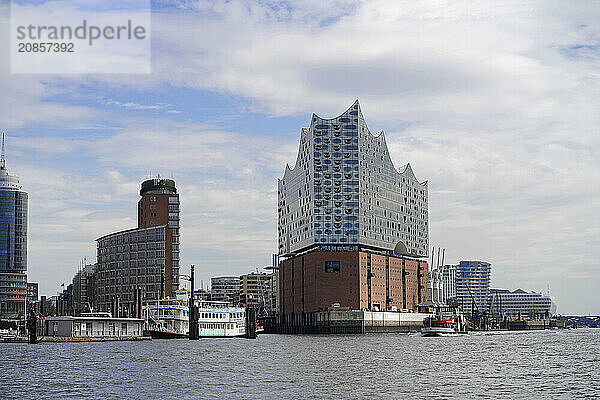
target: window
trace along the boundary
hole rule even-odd
[[[325,264],[325,272],[340,272],[340,262],[338,261],[326,261]]]

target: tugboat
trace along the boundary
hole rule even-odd
[[[422,336],[441,336],[452,335],[462,333],[466,333],[463,320],[462,315],[453,316],[448,318],[439,315],[437,316],[433,316],[427,317],[424,321],[424,325],[421,330]]]
[[[423,326],[421,330],[422,336],[432,337],[453,335],[467,333],[466,325],[464,316],[455,309],[457,308],[449,307],[436,307],[435,313],[431,316],[425,318],[423,322]]]

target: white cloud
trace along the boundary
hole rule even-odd
[[[478,257],[494,263],[493,281],[500,286],[542,290],[549,283],[563,312],[599,312],[600,299],[593,287],[600,284],[599,222],[600,101],[598,8],[588,3],[536,2],[532,3],[412,2],[285,2],[197,1],[169,3],[168,11],[157,10],[153,17],[153,76],[83,76],[67,79],[3,76],[0,83],[6,94],[0,102],[0,116],[7,126],[93,124],[102,117],[119,128],[112,134],[72,143],[58,142],[54,153],[82,151],[90,158],[90,167],[99,170],[91,179],[84,168],[69,172],[59,165],[50,171],[31,161],[31,171],[20,172],[23,182],[45,200],[34,205],[52,213],[47,222],[48,237],[62,229],[83,229],[89,237],[134,223],[137,186],[147,172],[174,173],[182,193],[184,255],[189,262],[204,260],[207,278],[212,274],[241,272],[266,261],[276,246],[275,179],[294,158],[299,126],[292,126],[279,138],[263,136],[254,126],[255,136],[239,134],[211,126],[161,120],[120,120],[94,108],[43,101],[63,90],[76,94],[80,83],[99,82],[120,89],[151,90],[164,86],[209,90],[250,99],[251,109],[277,116],[306,115],[306,126],[313,111],[325,117],[338,115],[357,97],[373,132],[384,129],[396,166],[411,162],[418,177],[429,180],[432,244],[447,246],[447,261]],[[159,109],[175,117],[178,111],[165,104],[145,104],[120,97],[113,105],[125,110]],[[46,142],[42,140],[21,144],[42,155]],[[115,214],[108,218],[102,213],[116,200]],[[88,238],[65,241],[83,249]],[[68,187],[68,196],[51,186]],[[51,265],[39,257],[39,265]],[[100,209],[85,216],[85,210]]]

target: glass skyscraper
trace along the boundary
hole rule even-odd
[[[2,152],[0,164],[0,318],[14,318],[24,314],[27,296],[27,229],[28,207],[28,194],[21,190],[18,177],[10,174],[6,167],[4,152],[4,135],[2,141]]]

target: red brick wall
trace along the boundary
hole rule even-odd
[[[283,313],[295,313],[316,311],[329,307],[335,303],[339,303],[341,307],[349,307],[357,310],[360,306],[358,252],[334,252],[316,251],[280,262],[280,276],[281,280],[280,291]],[[325,272],[325,261],[340,261],[340,272]]]
[[[418,302],[418,291],[417,287],[418,283],[417,269],[418,263],[414,261],[410,260],[405,260],[405,281],[406,309],[413,309]]]
[[[391,301],[389,306],[396,306],[400,310],[404,308],[403,303],[403,289],[402,270],[403,266],[402,259],[394,257],[389,257],[389,284],[390,286],[389,290]]]
[[[367,263],[369,254],[365,252],[338,252],[316,251],[288,259],[280,262],[280,283],[281,313],[285,314],[317,311],[338,303],[343,307],[354,309],[368,308]],[[402,309],[404,308],[416,310],[416,305],[427,298],[426,287],[426,263],[389,256],[389,295],[392,300],[390,304]],[[381,311],[386,308],[386,256],[371,253],[371,304],[380,306]],[[325,272],[325,261],[340,261],[340,272]],[[408,273],[405,278],[406,286],[406,306],[403,300],[403,268]],[[420,273],[425,277],[419,277],[418,263],[425,267]],[[423,287],[419,298],[419,284]]]
[[[360,309],[367,308],[369,307],[368,300],[368,292],[367,269],[367,261],[368,255],[364,251],[359,253],[359,283],[360,305]]]
[[[386,308],[386,271],[385,256],[381,255],[371,254],[371,271],[372,275],[371,280],[371,306],[379,305],[379,310],[384,311]]]

